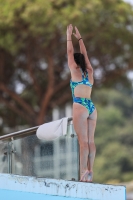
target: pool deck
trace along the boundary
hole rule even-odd
[[[1,199],[6,200],[8,199],[13,200],[19,198],[19,200],[32,198],[32,200],[40,198],[38,199],[40,200],[44,199],[53,200],[58,200],[56,199],[62,200],[66,198],[73,199],[78,199],[99,200],[126,200],[126,190],[125,186],[112,185],[95,183],[89,183],[74,181],[70,181],[58,179],[38,178],[34,177],[24,176],[9,174],[0,174],[0,196],[4,198]]]

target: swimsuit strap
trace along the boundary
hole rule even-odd
[[[80,69],[80,70],[82,74],[82,80],[84,80],[84,74],[81,68]]]
[[[88,80],[88,71],[86,69],[86,77]]]

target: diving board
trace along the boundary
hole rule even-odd
[[[126,190],[125,186],[120,186],[104,184],[93,183],[89,183],[73,181],[62,180],[57,179],[39,178],[34,177],[24,176],[9,174],[0,174],[0,195],[1,199],[5,200],[8,199],[13,200],[19,198],[19,200],[32,198],[32,200],[36,200],[37,199],[42,200],[46,199],[51,200],[69,200],[67,199],[74,200],[82,199],[95,200],[126,200]]]

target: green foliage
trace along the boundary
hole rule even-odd
[[[114,90],[109,90],[109,92],[104,89],[96,92],[94,96],[94,101],[96,102],[96,106],[98,111],[98,119],[96,131],[95,135],[95,139],[97,150],[95,165],[95,182],[119,182],[132,180],[133,176],[133,159],[132,161],[133,150],[132,148],[133,144],[132,133],[133,135],[132,122],[133,116],[132,112],[133,108],[133,103],[132,98]]]
[[[90,60],[94,69],[94,75],[99,69],[101,76],[95,76],[95,81],[93,98],[98,111],[98,119],[96,133],[96,138],[97,154],[95,164],[95,182],[127,181],[133,179],[133,167],[132,154],[133,138],[132,136],[133,102],[130,94],[132,90],[131,82],[127,78],[126,72],[133,69],[133,11],[132,6],[121,0],[61,0],[0,0],[0,87],[2,85],[0,92],[0,115],[4,122],[0,128],[1,133],[5,126],[13,127],[17,125],[29,124],[29,126],[38,125],[37,117],[44,106],[42,100],[46,100],[45,105],[46,109],[43,116],[41,114],[42,119],[51,112],[53,105],[59,106],[57,102],[62,101],[62,105],[66,101],[70,101],[70,94],[66,99],[66,94],[70,93],[69,82],[62,89],[61,85],[69,78],[69,74],[66,74],[66,80],[62,78],[62,74],[66,71],[66,26],[71,23],[79,28],[87,48]],[[52,62],[53,68],[53,90],[56,92],[47,99],[48,86],[51,82],[49,70]],[[24,86],[21,94],[16,93],[16,84]],[[79,51],[78,43],[74,38],[75,51]],[[9,93],[7,89],[13,91],[16,95]],[[46,64],[43,68],[40,63]],[[44,99],[45,93],[46,99]]]

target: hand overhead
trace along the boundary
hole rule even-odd
[[[72,34],[78,39],[82,38],[81,37],[81,35],[79,31],[75,25],[75,31],[77,32]]]
[[[67,35],[72,35],[73,28],[72,24],[71,24],[67,26]]]

